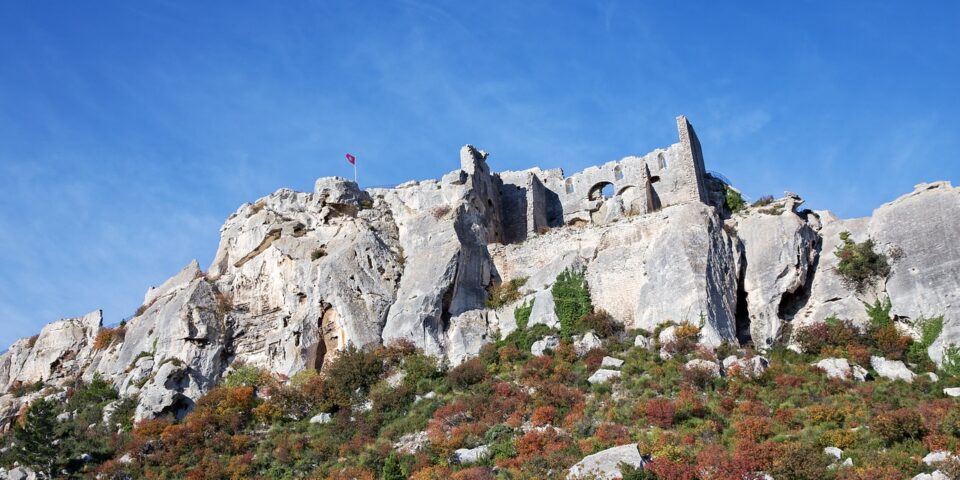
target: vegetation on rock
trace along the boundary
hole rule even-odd
[[[872,239],[868,239],[858,244],[852,240],[849,232],[840,232],[840,238],[842,242],[834,253],[839,259],[837,270],[846,286],[853,289],[859,293],[863,292],[878,281],[885,279],[890,274],[890,266],[885,255],[874,250],[875,245]]]

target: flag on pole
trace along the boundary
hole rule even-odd
[[[355,165],[356,163],[356,157],[353,155],[349,153],[347,153],[346,156],[346,158],[350,164]]]

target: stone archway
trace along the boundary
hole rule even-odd
[[[609,198],[613,196],[614,190],[613,192],[614,187],[612,183],[604,181],[596,184],[588,191],[588,200],[601,200]]]

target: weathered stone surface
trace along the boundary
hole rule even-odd
[[[683,366],[687,370],[694,370],[707,372],[715,378],[719,378],[723,375],[723,371],[720,365],[712,361],[701,359],[691,359]]]
[[[591,331],[590,331],[574,339],[574,347],[575,351],[578,356],[583,356],[591,350],[602,347],[602,341]]]
[[[332,421],[332,414],[324,412],[316,415],[310,418],[309,423],[314,424],[324,424],[328,423]]]
[[[748,215],[734,217],[737,235],[744,252],[744,272],[742,289],[746,293],[747,309],[749,317],[749,334],[756,346],[766,348],[779,338],[785,315],[794,294],[801,293],[817,256],[818,236],[808,223],[790,208],[803,200],[787,197],[765,207],[748,209]]]
[[[93,354],[92,346],[102,323],[102,313],[98,310],[82,317],[63,319],[46,325],[36,338],[18,340],[0,359],[0,391],[5,391],[15,384],[30,384],[38,382],[53,383],[78,376],[89,362]]]
[[[585,457],[568,471],[567,479],[602,479],[613,480],[621,477],[620,464],[626,464],[640,469],[650,461],[640,455],[636,444],[628,444],[601,451]]]
[[[948,460],[954,456],[948,451],[935,451],[937,452],[932,452],[923,457],[922,462],[928,466],[932,466],[938,463]]]
[[[557,348],[560,344],[559,337],[551,335],[543,338],[534,342],[531,347],[531,353],[535,356],[542,356],[547,349],[553,350]]]
[[[811,365],[823,370],[827,377],[845,380],[853,379],[859,381],[866,381],[869,377],[868,371],[857,365],[851,366],[846,358],[825,358]]]
[[[960,274],[960,243],[955,240],[960,237],[960,188],[951,187],[949,181],[917,185],[914,191],[876,209],[869,223],[869,233],[881,251],[896,252],[898,259],[892,262],[892,271],[884,286],[893,306],[891,314],[914,319],[923,316],[944,315],[944,327],[941,335],[928,351],[937,364],[941,362],[944,347],[951,344],[960,344]]]
[[[601,365],[602,368],[615,368],[619,369],[623,364],[624,360],[612,357],[606,356],[602,358]]]
[[[944,388],[943,391],[944,394],[951,397],[960,397],[960,387],[954,387],[952,388]]]
[[[461,465],[476,463],[487,456],[489,452],[489,445],[482,445],[477,447],[469,449],[464,448],[456,450],[450,458],[450,464]]]
[[[642,349],[649,350],[653,347],[653,343],[650,339],[643,335],[637,335],[634,342],[634,346]]]
[[[893,380],[902,380],[908,383],[912,383],[916,374],[910,371],[902,361],[889,360],[882,357],[871,356],[871,366],[877,373],[881,377]]]
[[[759,378],[767,369],[770,362],[767,358],[760,356],[756,356],[742,359],[732,355],[724,359],[722,363],[724,371],[728,375],[743,375],[749,378]]]
[[[607,369],[601,368],[595,372],[588,378],[588,382],[592,384],[606,383],[615,378],[620,378],[621,372],[618,370]]]
[[[394,445],[394,447],[398,452],[411,455],[416,453],[425,447],[429,444],[429,437],[426,431],[421,431],[417,432],[409,433],[400,437]]]

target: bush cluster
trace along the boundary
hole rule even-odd
[[[834,252],[839,259],[837,270],[846,286],[858,292],[863,292],[878,281],[885,279],[890,274],[890,266],[885,255],[874,250],[875,245],[872,239],[868,239],[858,244],[852,240],[849,232],[840,232],[840,238],[842,242]]]

